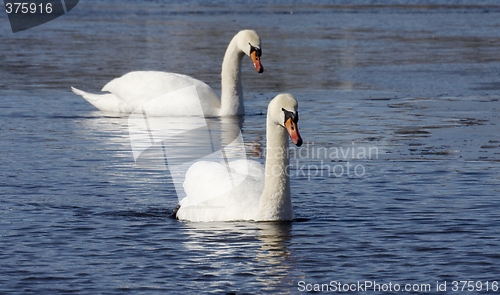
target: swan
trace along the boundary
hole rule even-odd
[[[176,217],[181,220],[200,222],[221,221],[240,221],[244,220],[263,221],[293,221],[293,212],[290,193],[288,145],[287,133],[295,145],[301,146],[302,140],[298,128],[298,104],[295,98],[290,94],[280,94],[269,103],[266,124],[266,132],[267,142],[265,170],[259,162],[243,159],[230,162],[226,165],[218,162],[200,161],[191,165],[187,171],[183,185],[186,196],[180,202],[180,206],[176,213]],[[230,177],[227,177],[229,171]]]
[[[250,56],[254,66],[258,73],[262,73],[264,69],[260,61],[262,51],[260,38],[254,30],[242,30],[234,36],[228,46],[223,59],[221,75],[221,98],[205,83],[189,76],[175,73],[152,71],[136,71],[128,73],[107,83],[102,89],[107,94],[92,94],[73,87],[70,87],[74,93],[81,96],[98,109],[104,111],[122,113],[131,113],[148,101],[182,88],[195,85],[203,112],[206,117],[216,117],[223,116],[244,115],[244,106],[241,79],[241,62],[244,55]],[[182,107],[168,107],[168,103],[159,105],[153,114],[148,115],[169,116],[183,116],[200,115],[194,111],[200,108],[192,105],[193,102],[186,101]]]

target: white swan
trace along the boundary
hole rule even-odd
[[[176,213],[177,219],[192,221],[234,221],[243,220],[266,221],[289,221],[293,219],[293,212],[290,193],[288,146],[287,133],[295,145],[300,146],[302,142],[297,125],[298,119],[298,103],[291,94],[280,94],[269,103],[268,110],[266,128],[267,145],[265,171],[261,164],[255,161],[239,160],[231,162],[227,165],[216,162],[203,161],[197,162],[190,167],[186,174],[184,185],[186,197],[180,201],[180,207]],[[196,202],[192,200],[206,200],[202,202]],[[230,177],[224,177],[230,171]]]
[[[101,90],[111,93],[103,94],[94,94],[82,91],[74,87],[71,88],[74,93],[81,96],[101,111],[128,113],[132,112],[148,101],[182,88],[195,85],[204,115],[208,117],[221,116],[244,115],[244,108],[242,88],[240,77],[241,73],[241,62],[244,55],[250,56],[257,72],[262,73],[264,69],[260,61],[261,51],[261,44],[260,39],[256,32],[251,30],[242,30],[235,35],[229,44],[223,59],[221,77],[221,98],[205,83],[189,76],[173,73],[153,71],[137,71],[128,73],[107,83]],[[163,104],[155,111],[155,115],[182,115],[200,115],[194,112],[200,107],[192,106],[188,102],[180,108]]]

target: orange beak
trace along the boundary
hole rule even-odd
[[[263,73],[264,69],[260,61],[260,57],[258,56],[257,55],[257,51],[252,51],[250,54],[250,56],[254,65],[254,66],[258,73]]]
[[[303,141],[302,140],[301,136],[300,136],[297,123],[293,122],[292,118],[289,118],[285,123],[285,128],[286,128],[291,139],[293,143],[297,146],[301,146]]]

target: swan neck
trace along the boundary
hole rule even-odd
[[[244,110],[243,97],[241,81],[241,63],[244,53],[237,47],[236,36],[230,43],[225,53],[222,65],[221,80],[221,116],[232,115],[244,115]]]
[[[290,193],[288,146],[288,140],[285,128],[268,120],[266,136],[267,138],[266,155],[265,176],[264,189],[260,199],[259,210],[260,220],[264,221],[281,220],[293,220],[293,214]]]

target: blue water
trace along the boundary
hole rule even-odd
[[[187,2],[81,1],[69,14],[36,28],[12,34],[4,11],[0,12],[0,152],[0,294],[204,294],[299,294],[327,283],[333,293],[331,282],[354,284],[368,282],[380,284],[380,289],[357,290],[359,294],[381,294],[390,284],[418,288],[425,294],[437,293],[437,283],[446,285],[448,294],[455,290],[453,281],[472,280],[476,293],[493,293],[494,281],[500,281],[500,136],[497,129],[500,122],[500,7],[496,1],[403,1],[342,1],[335,4],[279,1],[257,5],[244,1],[236,4]],[[249,60],[243,59],[243,81],[247,114],[242,122],[243,137],[248,143],[265,134],[265,114],[268,101],[279,92],[291,92],[298,99],[300,112],[299,126],[305,145],[292,153],[292,195],[296,220],[290,223],[188,223],[169,217],[178,202],[170,172],[134,164],[126,115],[101,113],[70,91],[70,85],[96,92],[111,79],[133,70],[164,70],[192,75],[219,90],[220,65],[225,47],[232,36],[241,28],[254,28],[262,38],[264,74],[257,75]]]

